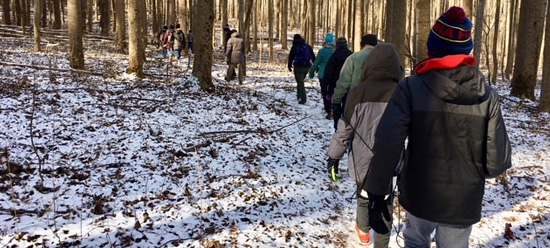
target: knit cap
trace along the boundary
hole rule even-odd
[[[341,37],[337,39],[336,43],[336,47],[343,47],[347,46],[347,42],[346,38],[342,37]]]
[[[463,9],[454,5],[442,15],[435,23],[432,28],[427,41],[428,55],[431,57],[443,57],[448,55],[461,54],[469,55],[473,47],[473,43],[471,36],[472,22],[467,18]]]
[[[325,38],[325,43],[328,44],[334,44],[335,40],[334,34],[330,33],[328,33]]]

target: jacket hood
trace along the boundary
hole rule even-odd
[[[370,81],[380,81],[392,83],[397,83],[403,78],[404,72],[397,53],[395,49],[393,44],[387,43],[381,43],[376,46],[372,50],[366,60],[362,68],[361,83],[364,83]]]
[[[235,32],[231,34],[231,37],[234,38],[240,38],[240,33],[236,32]]]
[[[483,101],[487,96],[488,91],[486,89],[484,77],[481,73],[475,66],[464,65],[457,68],[448,70],[433,70],[421,75],[420,76],[425,85],[439,98],[445,101],[457,104],[474,104]]]

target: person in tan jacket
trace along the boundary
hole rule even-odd
[[[239,33],[235,31],[231,34],[231,38],[227,41],[226,57],[226,61],[228,65],[228,67],[225,79],[226,81],[230,81],[235,79],[235,68],[238,68],[238,76],[239,84],[243,83],[244,72],[243,63],[245,59],[245,41],[241,38]]]

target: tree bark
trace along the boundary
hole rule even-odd
[[[94,0],[87,0],[87,4],[86,8],[87,14],[87,31],[90,33],[92,33],[93,29],[93,12]]]
[[[143,67],[144,61],[141,55],[141,51],[145,49],[145,45],[141,36],[141,32],[142,26],[140,18],[143,14],[141,12],[146,11],[142,8],[145,0],[128,0],[128,15],[129,37],[129,66],[126,73],[134,73],[139,78],[143,78]]]
[[[116,2],[116,6],[115,10],[116,14],[116,41],[118,45],[118,47],[121,53],[123,53],[126,47],[126,41],[125,37],[126,33],[126,29],[125,6],[125,1],[123,0],[115,0]]]
[[[537,75],[539,58],[542,38],[543,33],[544,17],[545,8],[540,8],[545,5],[546,0],[535,0],[527,1],[521,1],[518,37],[514,70],[513,74],[511,94],[520,97],[525,97],[532,100],[535,99],[534,91],[537,80]]]
[[[541,92],[539,110],[542,111],[550,112],[550,2],[548,2],[547,5],[546,21],[545,34],[545,38],[543,71],[541,87]]]
[[[2,1],[3,19],[3,23],[7,25],[11,25],[12,24],[10,16],[10,11],[11,13],[10,6],[10,0],[4,0]]]
[[[68,10],[68,20],[69,45],[70,67],[74,69],[84,69],[84,64],[83,41],[82,39],[83,35],[82,25],[81,10],[81,0],[68,0],[67,6]]]
[[[269,60],[270,62],[273,61],[274,57],[273,42],[273,24],[274,26],[273,17],[274,13],[273,6],[273,0],[269,0],[268,3],[268,36],[269,56]]]
[[[283,50],[288,50],[287,34],[288,28],[288,1],[290,0],[281,0],[282,2],[282,22],[281,27],[282,25],[281,34],[281,40],[280,40],[282,47]]]
[[[100,21],[101,35],[105,36],[109,36],[110,30],[110,7],[109,0],[98,0],[98,6],[100,10]]]
[[[214,18],[214,0],[201,0],[196,3],[195,9],[196,13],[200,13],[195,16],[192,27],[195,31],[194,44],[195,57],[192,74],[199,79],[201,88],[206,91],[214,91],[215,87],[212,81],[212,56],[213,52],[212,47],[213,28]]]
[[[483,38],[482,36],[484,20],[485,5],[486,1],[484,0],[479,0],[478,3],[478,7],[477,12],[475,18],[475,24],[474,31],[475,29],[474,38],[474,56],[476,59],[476,65],[479,69],[480,61],[481,57],[480,57],[482,49],[482,44]]]
[[[518,22],[517,21],[518,11],[517,10],[518,0],[509,0],[510,8],[510,13],[508,19],[509,24],[508,29],[508,36],[507,40],[508,42],[507,57],[505,73],[505,77],[509,80],[512,73],[514,60],[514,56],[513,56],[515,49],[517,38],[516,34],[517,26]]]
[[[360,45],[361,37],[364,35],[361,31],[361,19],[363,15],[361,1],[359,0],[354,0],[355,2],[355,6],[354,25],[354,29],[353,38],[354,36],[353,43],[353,50],[356,51],[360,51],[361,49]]]
[[[53,10],[54,16],[53,29],[61,29],[61,5],[60,1],[62,0],[52,0],[53,4]]]
[[[311,47],[314,47],[315,43],[316,25],[316,7],[315,0],[307,0],[309,1],[308,12],[308,25],[309,29],[308,40]]]
[[[34,0],[34,21],[33,19],[34,25],[34,41],[35,45],[34,46],[34,50],[35,52],[39,52],[41,51],[40,40],[40,26],[42,9],[42,5],[40,0]]]
[[[494,84],[496,82],[498,71],[498,55],[497,51],[498,39],[500,20],[500,10],[501,0],[497,0],[496,3],[495,18],[495,22],[494,27],[492,48],[493,52],[492,57],[493,63],[492,63],[491,78],[490,82]]]

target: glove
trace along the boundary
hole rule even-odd
[[[341,104],[339,103],[333,103],[332,106],[333,118],[340,118],[342,114],[343,110]]]
[[[292,72],[292,67],[290,65],[288,68],[289,72]]]
[[[384,220],[389,221],[391,220],[391,216],[389,212],[386,200],[384,200],[384,196],[378,195],[374,195],[368,192],[368,198],[369,196],[368,210],[369,224],[374,231],[378,233],[383,235],[388,234],[390,230],[389,230],[384,221]]]
[[[327,101],[331,101],[332,97],[330,94],[327,94],[325,97],[325,98]]]
[[[334,182],[338,182],[339,179],[338,174],[339,159],[335,159],[329,158],[327,161],[327,170],[329,174],[329,176]]]

